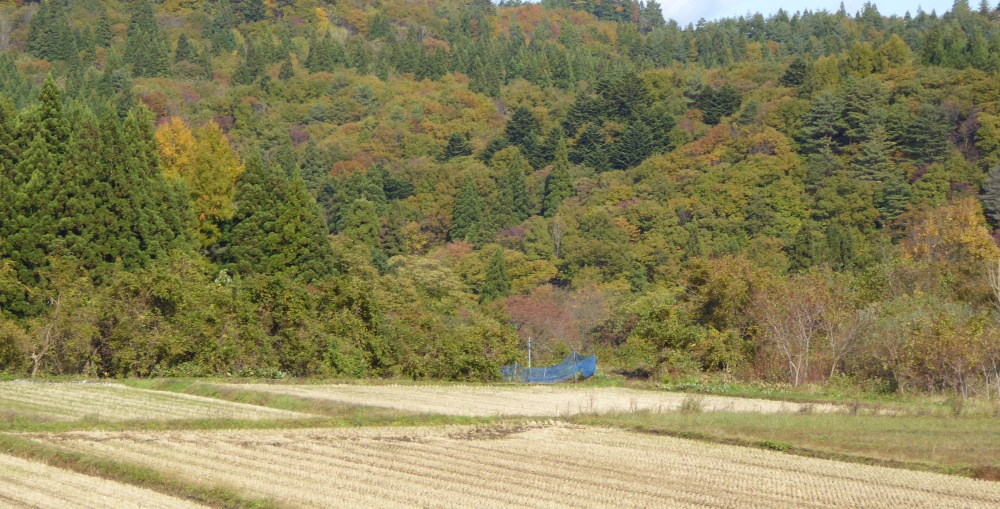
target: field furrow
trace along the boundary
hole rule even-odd
[[[807,458],[760,450],[729,446],[601,428],[561,425],[516,427],[374,428],[303,430],[125,433],[87,432],[30,435],[35,439],[78,451],[144,465],[182,477],[191,482],[230,485],[251,496],[266,497],[303,507],[399,507],[430,506],[446,508],[477,507],[791,507],[997,507],[1000,503],[1000,485],[972,479]]]
[[[622,412],[640,410],[658,412],[679,409],[688,394],[637,390],[622,388],[575,388],[571,386],[412,386],[390,385],[325,385],[253,384],[249,385],[229,385],[225,387],[361,405],[376,406],[423,413],[472,416],[516,416],[555,417],[586,413]],[[755,399],[713,396],[696,396],[702,409],[708,411],[750,412],[761,413],[797,412],[802,409],[802,404]],[[811,405],[810,410],[814,412],[833,412],[842,410],[838,405]]]
[[[101,509],[117,507],[160,509],[193,509],[203,507],[197,504],[141,488],[96,477],[88,476],[11,456],[0,455],[0,507],[16,509],[27,508],[50,509],[63,509],[68,507]]]
[[[138,389],[111,383],[38,383],[10,382],[0,384],[0,408],[30,417],[59,421],[73,421],[85,419],[107,421],[144,420],[216,419],[290,419],[311,417],[305,414],[189,395]]]

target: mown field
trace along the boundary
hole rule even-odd
[[[255,507],[259,508],[400,507],[1000,507],[1000,483],[974,478],[976,471],[955,467],[989,462],[1000,445],[1000,426],[995,418],[856,414],[857,408],[830,403],[821,410],[801,403],[698,396],[623,388],[569,387],[241,384],[166,381],[129,384],[0,383],[5,426],[0,434],[0,507]],[[947,455],[919,455],[915,450],[929,440],[940,441]],[[877,447],[891,435],[912,447]],[[869,437],[867,447],[857,445],[860,436]]]

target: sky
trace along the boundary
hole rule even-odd
[[[840,0],[659,0],[665,18],[677,20],[683,27],[690,23],[696,23],[701,18],[708,20],[723,17],[739,16],[751,12],[761,12],[766,16],[783,7],[789,14],[806,9],[816,11],[825,9],[832,12],[839,8]],[[897,14],[902,15],[908,11],[912,14],[916,14],[918,6],[928,13],[935,9],[939,15],[950,9],[955,0],[884,0],[872,2],[883,15]],[[845,9],[852,15],[860,10],[866,0],[844,0]],[[978,9],[980,0],[968,0],[972,9]],[[990,5],[994,5],[995,0],[989,0]]]

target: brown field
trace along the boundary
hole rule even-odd
[[[559,424],[518,426],[317,429],[301,430],[167,432],[75,432],[26,436],[62,448],[147,466],[191,482],[228,486],[254,497],[265,497],[292,507],[571,507],[592,508],[647,507],[928,507],[1000,508],[1000,484],[952,476],[801,457],[770,451],[707,443],[603,428]]]
[[[10,456],[0,455],[0,507],[15,509],[113,508],[118,507],[158,509],[195,509],[203,506],[148,490],[96,477],[89,476]]]
[[[651,411],[656,412],[677,410],[689,396],[681,393],[614,388],[575,388],[571,386],[484,386],[450,385],[435,386],[419,385],[305,385],[231,384],[226,387],[352,404],[375,406],[422,413],[469,416],[505,416],[558,417],[584,413]],[[694,396],[703,411],[747,412],[764,413],[798,412],[803,409],[803,404],[768,400],[712,396]],[[838,412],[842,407],[829,404],[808,405],[811,412]]]
[[[77,421],[81,420],[104,421],[206,419],[286,419],[311,417],[305,414],[189,395],[137,389],[111,383],[42,383],[9,382],[0,384],[0,409],[7,415],[14,415],[42,421]]]

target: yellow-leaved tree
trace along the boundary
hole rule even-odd
[[[237,157],[222,131],[216,123],[208,122],[194,132],[180,118],[174,117],[157,129],[156,136],[160,149],[164,173],[170,178],[182,180],[186,184],[192,208],[198,221],[197,237],[202,248],[207,248],[217,243],[221,237],[219,224],[232,218],[235,211],[233,200],[236,181],[244,167]]]

